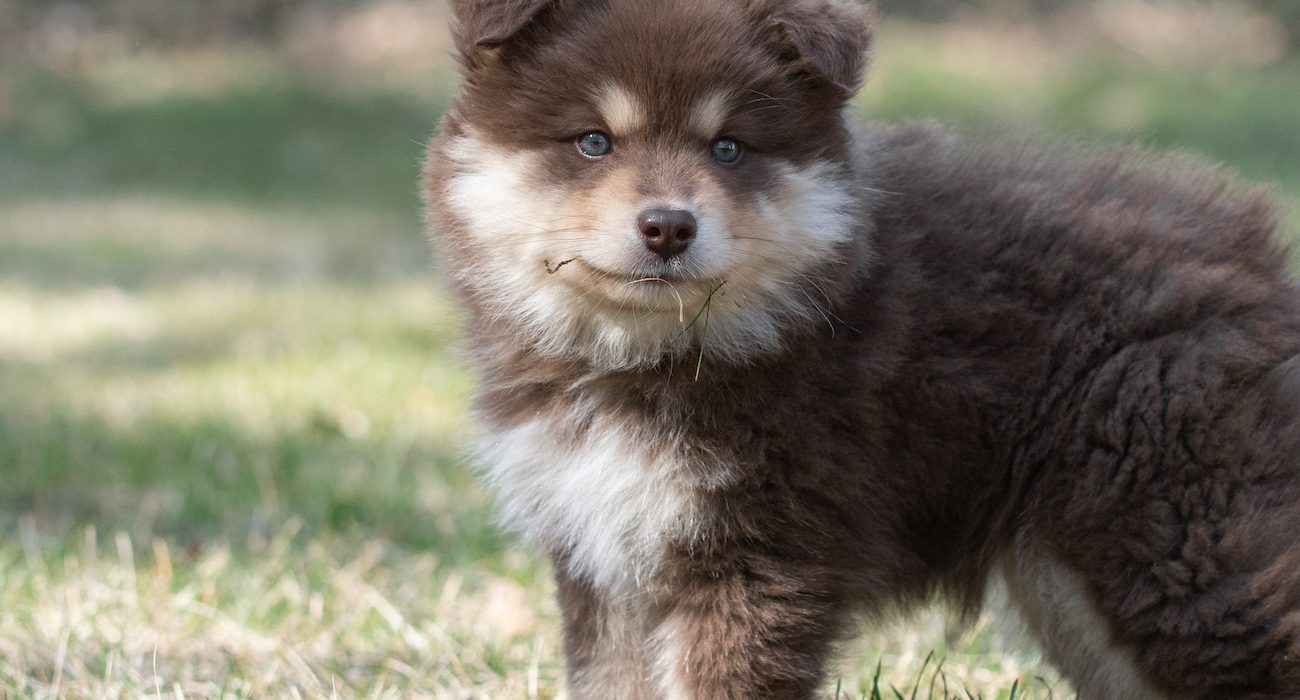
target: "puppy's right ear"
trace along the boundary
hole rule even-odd
[[[500,47],[508,42],[538,18],[539,14],[556,0],[453,0],[452,6],[456,19],[454,32],[457,48],[463,65],[468,69],[478,67]]]
[[[783,0],[775,3],[768,1],[771,20],[785,50],[806,73],[837,91],[845,98],[851,97],[860,85],[867,65],[875,23],[875,13],[861,3],[842,0]]]

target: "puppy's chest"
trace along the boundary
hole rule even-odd
[[[666,438],[651,426],[612,418],[586,417],[581,420],[562,414],[535,418],[522,424],[490,433],[482,442],[479,456],[508,523],[567,559],[572,574],[584,578],[598,588],[613,591],[642,587],[653,578],[671,542],[683,542],[697,533],[702,519],[701,495],[692,476],[697,470],[687,463],[680,440]]]

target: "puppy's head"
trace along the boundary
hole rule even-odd
[[[868,21],[862,8],[834,0],[456,0],[457,40],[465,85],[431,152],[427,190],[452,275],[477,308],[546,355],[585,360],[607,370],[645,367],[701,348],[708,355],[737,363],[782,348],[783,338],[805,324],[828,322],[828,307],[851,275],[846,270],[867,255],[860,188],[853,185],[849,137],[840,113],[862,78],[869,41]]]

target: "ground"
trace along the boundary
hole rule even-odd
[[[389,1],[320,17],[284,45],[247,41],[179,49],[51,41],[0,62],[0,533],[0,695],[42,697],[559,697],[563,694],[555,609],[547,569],[528,548],[493,527],[489,497],[466,471],[463,448],[473,431],[463,412],[472,384],[459,357],[457,311],[442,290],[420,223],[417,185],[421,153],[453,86],[441,16],[415,3]],[[1300,65],[1249,32],[1203,30],[1241,19],[1118,1],[1103,12],[1036,24],[884,24],[873,80],[854,109],[873,119],[935,117],[973,131],[1023,129],[1192,150],[1276,186],[1285,202],[1300,210],[1300,137],[1293,106],[1300,103]],[[1068,697],[1070,691],[1004,633],[997,613],[971,631],[948,628],[937,613],[924,613],[874,633],[846,655],[836,672],[840,697],[944,697]]]

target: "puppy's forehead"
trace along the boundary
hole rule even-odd
[[[683,90],[673,96],[646,94],[626,85],[610,80],[594,94],[594,104],[605,125],[616,135],[632,135],[658,128],[674,127],[702,138],[710,138],[720,134],[734,103],[736,88],[708,86],[701,89]]]
[[[581,81],[589,87],[585,95],[613,132],[687,128],[704,136],[714,136],[744,90],[762,87],[780,73],[774,57],[759,36],[756,21],[743,8],[745,3],[687,2],[676,0],[648,0],[644,2],[611,3],[591,10],[587,15],[575,19],[565,40],[558,43],[556,59],[582,74]]]

